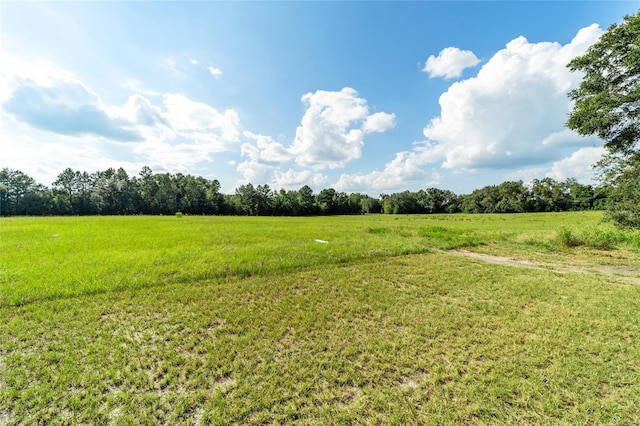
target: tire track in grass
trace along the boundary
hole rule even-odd
[[[640,269],[630,266],[604,266],[600,265],[584,266],[571,265],[560,263],[550,263],[510,258],[508,257],[491,255],[467,251],[467,250],[440,251],[449,255],[469,258],[487,263],[515,267],[519,267],[531,269],[552,271],[558,273],[580,273],[591,274],[595,273],[627,283],[636,284],[640,284]]]

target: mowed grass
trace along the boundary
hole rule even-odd
[[[2,223],[2,273],[11,278],[0,314],[0,424],[24,423],[79,424],[277,424],[297,422],[308,424],[506,423],[635,424],[640,422],[640,285],[598,272],[556,271],[490,264],[440,251],[453,248],[531,257],[563,258],[565,263],[592,258],[594,265],[616,262],[639,267],[634,234],[615,234],[618,248],[604,251],[589,247],[589,235],[612,231],[599,223],[597,213],[556,215],[287,218],[106,218],[16,219]],[[563,231],[581,238],[584,244],[566,245]],[[42,257],[39,262],[15,264],[22,256]],[[80,282],[93,276],[96,283],[84,288]],[[126,248],[138,262],[127,263]],[[59,274],[45,269],[59,263]],[[65,290],[64,283],[79,283],[75,288]],[[85,240],[92,231],[95,239]]]

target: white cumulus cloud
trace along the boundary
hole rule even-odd
[[[426,162],[419,151],[413,151],[409,152],[401,152],[397,153],[394,159],[385,165],[385,168],[381,171],[374,171],[364,174],[342,174],[334,187],[339,190],[344,191],[369,191],[367,190],[388,191],[405,190],[412,186],[418,186],[423,187],[436,185],[439,183],[441,176],[436,170],[432,170],[431,173],[427,173],[422,167]]]
[[[294,163],[305,168],[310,168],[316,171],[328,168],[333,169],[343,167],[349,162],[361,157],[365,134],[385,132],[395,126],[395,115],[384,112],[370,113],[365,99],[359,97],[357,91],[348,87],[338,91],[319,91],[305,94],[301,99],[307,107],[291,146],[285,146],[269,137],[245,131],[242,135],[249,141],[241,145],[241,156],[249,158],[237,165],[237,169],[247,181],[264,181],[266,176],[272,174],[275,185],[288,188],[301,184],[318,184],[327,180],[324,175],[306,170],[299,171],[291,168],[283,174],[279,168],[288,163]]]
[[[206,130],[217,133],[227,142],[237,142],[239,139],[239,117],[235,110],[228,109],[221,113],[211,106],[204,103],[194,101],[181,94],[164,94],[163,101],[168,111],[166,117],[175,129],[179,131],[189,132]]]
[[[292,157],[288,149],[268,136],[245,131],[242,135],[251,142],[242,143],[240,152],[242,157],[248,157],[248,160],[240,163],[236,166],[237,171],[241,173],[247,182],[266,182],[271,174],[282,164],[292,160]]]
[[[514,39],[492,57],[481,69],[476,77],[454,83],[440,98],[441,114],[430,121],[424,129],[424,135],[428,139],[423,148],[423,158],[431,160],[442,159],[444,168],[459,170],[490,168],[513,168],[556,160],[562,154],[561,147],[569,145],[578,146],[591,143],[589,139],[581,138],[565,129],[564,124],[571,105],[565,93],[579,83],[581,76],[568,70],[565,65],[573,58],[583,53],[602,34],[602,30],[595,24],[580,30],[573,40],[565,46],[550,42],[530,43],[523,36]]]
[[[328,168],[333,169],[343,167],[349,162],[361,157],[365,133],[386,131],[395,125],[395,118],[394,114],[379,113],[370,115],[366,100],[359,97],[357,91],[352,88],[346,87],[339,91],[325,91],[319,90],[313,93],[306,93],[301,100],[306,104],[307,109],[296,132],[296,136],[290,150],[299,165],[313,168],[317,170]]]
[[[439,77],[443,77],[447,79],[457,78],[461,76],[464,69],[476,66],[480,61],[472,51],[459,49],[455,47],[447,47],[440,52],[437,57],[433,55],[429,56],[425,64],[423,71],[428,73],[430,78]]]
[[[342,174],[334,187],[344,191],[375,190],[402,190],[409,186],[422,187],[438,184],[442,176],[435,170],[427,171],[427,164],[441,163],[442,167],[457,173],[483,169],[504,169],[511,180],[548,175],[558,179],[570,177],[589,180],[594,176],[591,165],[598,160],[602,152],[602,142],[593,138],[583,138],[565,127],[565,121],[571,106],[566,94],[579,83],[581,76],[568,71],[566,64],[573,58],[584,53],[604,32],[595,24],[580,30],[569,44],[564,45],[550,42],[530,43],[523,37],[516,38],[495,54],[481,69],[476,77],[453,83],[440,98],[441,114],[430,121],[423,130],[427,140],[419,144],[411,151],[397,153],[394,159],[386,164],[383,170],[357,174]]]
[[[363,125],[363,131],[366,133],[381,133],[387,131],[395,126],[395,115],[383,112],[379,112],[371,115],[366,118]]]
[[[551,170],[547,176],[560,181],[566,180],[568,178],[574,178],[582,182],[594,181],[597,172],[592,166],[600,160],[606,151],[604,147],[588,147],[577,150],[568,157],[554,163]]]
[[[273,180],[274,188],[294,189],[298,189],[305,185],[309,185],[312,189],[316,190],[323,189],[328,180],[327,177],[320,173],[314,173],[308,170],[299,170],[289,169],[285,172],[275,171],[274,175],[275,179]]]
[[[291,160],[292,156],[286,148],[281,144],[272,139],[271,137],[259,134],[256,134],[246,131],[242,134],[247,138],[254,141],[255,145],[248,143],[243,144],[241,148],[242,155],[247,156],[251,159],[264,164],[275,165],[279,165]]]
[[[56,168],[58,173],[66,167],[89,171],[122,165],[130,172],[146,164],[157,170],[189,172],[191,168],[213,161],[215,153],[226,151],[240,143],[240,121],[237,113],[230,109],[219,111],[210,105],[192,100],[181,94],[169,93],[162,96],[160,103],[149,100],[145,95],[156,97],[158,93],[142,89],[139,82],[132,79],[124,80],[120,85],[134,92],[123,105],[105,105],[97,93],[72,73],[53,64],[32,62],[3,54],[0,63],[0,146],[6,163],[13,167],[23,167],[27,158],[32,162],[25,169],[48,184]]]

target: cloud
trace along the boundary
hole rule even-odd
[[[382,112],[378,112],[367,117],[364,122],[363,127],[363,131],[366,133],[381,133],[395,127],[395,114],[390,114]]]
[[[118,120],[143,126],[153,127],[158,126],[170,126],[169,122],[164,116],[160,107],[154,105],[146,98],[139,94],[134,94],[129,97],[126,104],[122,107],[106,107],[105,110],[113,117]]]
[[[249,159],[238,164],[237,169],[247,181],[265,181],[267,176],[273,175],[277,186],[288,187],[302,183],[318,183],[327,180],[324,175],[307,171],[296,171],[291,168],[284,174],[277,169],[288,163],[292,163],[317,170],[343,167],[351,160],[361,157],[365,134],[384,132],[395,126],[395,115],[383,112],[370,114],[366,100],[359,97],[353,88],[345,88],[340,91],[318,91],[306,94],[300,99],[306,104],[307,109],[296,131],[296,136],[292,144],[287,147],[267,136],[244,131],[243,136],[249,141],[241,145],[241,155]]]
[[[264,164],[261,164],[255,161],[251,160],[242,162],[237,165],[236,169],[243,177],[244,184],[245,183],[261,184],[270,181],[274,168]]]
[[[248,157],[248,160],[238,163],[236,167],[237,171],[242,174],[245,182],[267,182],[270,178],[277,167],[291,159],[291,155],[282,145],[275,141],[269,136],[252,133],[246,130],[243,134],[243,136],[254,143],[247,142],[242,144],[240,150],[241,157]]]
[[[289,168],[286,172],[275,171],[274,188],[298,189],[305,185],[309,185],[312,189],[316,190],[323,189],[326,185],[328,181],[327,177],[319,173],[314,173],[308,170],[297,171]]]
[[[219,69],[212,66],[209,66],[207,69],[211,75],[215,77],[217,79],[223,74],[222,70]]]
[[[568,178],[574,178],[581,182],[594,182],[597,172],[592,166],[600,160],[606,151],[604,147],[588,147],[580,149],[572,154],[568,157],[554,163],[550,172],[546,175],[562,182]]]
[[[441,114],[430,121],[424,129],[426,141],[417,144],[412,151],[397,153],[394,159],[386,164],[384,170],[358,174],[342,174],[334,187],[343,191],[380,190],[401,190],[413,185],[422,187],[438,184],[442,175],[436,170],[427,171],[425,165],[441,162],[443,168],[458,172],[467,172],[482,169],[518,169],[508,175],[516,179],[520,176],[539,175],[547,172],[556,178],[576,177],[580,179],[590,179],[593,175],[590,166],[600,157],[602,141],[592,138],[583,138],[563,125],[571,106],[566,95],[567,91],[578,85],[581,76],[568,72],[566,65],[571,59],[583,53],[603,32],[596,24],[580,30],[569,44],[563,46],[557,43],[530,43],[523,37],[516,38],[493,56],[481,69],[476,77],[453,83],[440,98]],[[448,57],[443,50],[440,57]],[[574,153],[563,159],[573,149]]]
[[[229,150],[240,142],[240,120],[237,113],[230,109],[220,111],[212,106],[192,100],[181,94],[167,93],[157,103],[144,96],[159,94],[141,89],[139,82],[133,79],[126,80],[120,85],[134,92],[123,105],[105,105],[96,93],[71,73],[49,63],[36,63],[2,54],[0,61],[0,137],[4,160],[13,167],[21,167],[25,170],[35,170],[34,176],[51,181],[52,173],[58,173],[66,167],[89,171],[121,165],[131,172],[147,164],[157,171],[188,172],[194,168],[209,171],[215,154]],[[50,136],[42,137],[41,131],[49,132]]]
[[[195,167],[200,167],[214,160],[214,154],[229,151],[240,143],[240,118],[234,110],[228,109],[222,112],[204,103],[194,101],[181,94],[170,93],[162,96],[164,109],[154,105],[144,98],[135,95],[129,99],[126,107],[122,109],[121,114],[128,114],[129,119],[134,115],[139,123],[153,124],[151,126],[137,128],[144,136],[144,141],[136,144],[132,152],[151,166],[156,165],[167,171],[187,171]]]
[[[122,85],[122,87],[137,93],[142,94],[148,96],[159,96],[160,93],[152,90],[146,89],[143,87],[141,82],[135,79],[127,79]]]
[[[9,128],[1,128],[0,148],[3,164],[8,167],[26,172],[39,183],[50,185],[63,170],[68,167],[79,170],[91,172],[112,167],[116,168],[122,167],[131,173],[138,172],[145,163],[139,163],[133,158],[126,159],[122,157],[107,155],[104,147],[94,143],[86,143],[84,139],[66,136],[50,136],[44,139],[37,133],[33,135],[22,131],[12,133]],[[125,150],[129,150],[136,144],[126,143],[117,143]],[[10,127],[12,123],[6,123]]]
[[[584,146],[592,143],[592,139],[582,138],[565,129],[564,124],[571,105],[565,93],[579,83],[581,76],[570,72],[565,66],[571,59],[585,52],[589,45],[596,41],[603,31],[595,24],[580,30],[571,42],[564,46],[552,42],[530,43],[523,36],[514,39],[492,57],[481,69],[476,77],[454,83],[439,99],[441,110],[440,116],[431,119],[423,131],[427,140],[421,148],[421,157],[426,161],[443,161],[442,167],[457,170],[468,170],[488,168],[510,168],[540,164],[558,159],[563,153],[562,148],[568,146]]]
[[[447,79],[457,78],[461,76],[464,69],[475,66],[480,63],[480,59],[477,58],[474,53],[468,50],[462,50],[455,47],[447,47],[440,52],[437,57],[433,55],[429,56],[425,64],[423,71],[428,73],[430,78],[439,77],[443,77]]]
[[[181,94],[163,94],[163,102],[167,110],[166,117],[173,127],[185,136],[193,135],[197,137],[199,131],[204,131],[204,134],[218,134],[224,142],[232,142],[234,143],[239,141],[239,126],[240,122],[238,114],[234,110],[228,109],[221,113],[214,108],[204,103],[193,101]]]
[[[293,158],[290,152],[281,144],[275,141],[269,136],[253,133],[246,131],[242,134],[246,138],[254,143],[243,143],[240,150],[241,156],[250,158],[238,164],[236,170],[241,173],[247,182],[267,182],[279,166],[289,161]]]
[[[306,104],[307,109],[296,131],[295,139],[290,149],[298,164],[304,167],[309,167],[319,170],[327,168],[333,169],[343,167],[349,162],[361,157],[365,133],[386,131],[396,123],[394,114],[380,113],[370,115],[366,100],[359,97],[357,91],[347,86],[339,91],[325,91],[319,90],[313,93],[307,93],[300,99]]]
[[[344,191],[351,191],[384,190],[388,191],[409,189],[408,188],[412,183],[416,186],[430,186],[439,183],[440,178],[440,174],[434,170],[429,174],[421,168],[426,162],[422,159],[419,152],[411,151],[413,152],[401,152],[397,153],[394,159],[386,164],[383,171],[375,171],[365,174],[342,174],[334,187],[339,190]]]
[[[55,80],[44,86],[31,79],[18,79],[10,98],[2,104],[5,111],[11,114],[18,120],[38,128],[62,135],[91,135],[119,141],[141,141],[141,135],[127,127],[129,123],[112,119],[101,106],[97,96],[76,80]]]
[[[243,156],[247,156],[252,160],[264,164],[276,166],[292,160],[293,156],[283,145],[275,141],[269,136],[259,134],[255,134],[248,131],[243,132],[243,136],[255,142],[255,145],[247,143],[243,144],[241,148],[241,153]]]

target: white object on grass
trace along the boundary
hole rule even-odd
[[[314,240],[319,243],[328,244],[328,241],[323,240],[319,239]]]

